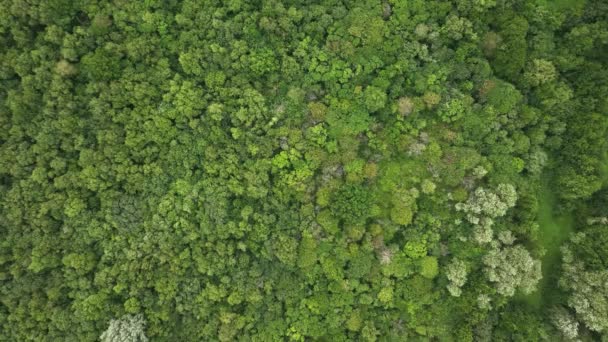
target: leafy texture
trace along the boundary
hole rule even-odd
[[[608,7],[604,1],[546,0],[339,0],[295,1],[259,0],[101,1],[59,0],[0,0],[0,341],[189,341],[559,341],[567,337],[589,341],[606,340],[606,271],[608,186]],[[559,246],[575,232],[562,253]]]

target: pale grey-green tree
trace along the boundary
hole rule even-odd
[[[455,258],[447,265],[446,272],[446,276],[450,282],[447,286],[448,291],[452,296],[459,297],[462,292],[461,288],[466,282],[468,273],[466,265],[463,261]]]
[[[542,278],[540,261],[532,258],[527,250],[520,245],[515,246],[508,246],[502,249],[494,248],[483,257],[483,262],[485,266],[485,272],[489,281],[495,284],[496,289],[499,294],[509,297],[514,295],[517,290],[521,290],[524,294],[528,294],[534,291],[539,280]]]
[[[572,252],[568,246],[562,247],[563,265],[563,273],[559,283],[561,287],[569,292],[568,305],[575,310],[577,318],[591,330],[599,332],[608,332],[608,270],[604,269],[594,270],[587,269],[582,261],[576,260]]]
[[[470,196],[466,202],[456,204],[455,208],[459,211],[462,211],[467,214],[466,219],[473,224],[478,224],[482,217],[487,217],[492,218],[501,217],[505,215],[508,209],[515,205],[517,198],[517,194],[515,188],[509,184],[499,184],[495,192],[493,192],[482,187],[478,187]]]
[[[140,315],[125,315],[118,319],[111,320],[107,329],[100,337],[101,342],[147,342],[148,340],[145,334],[145,327],[146,323],[143,315],[139,314]]]
[[[551,320],[557,329],[562,333],[564,337],[571,340],[575,339],[578,335],[578,328],[579,324],[575,317],[573,317],[564,307],[560,307],[553,310],[551,314]]]

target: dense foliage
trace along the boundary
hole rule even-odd
[[[409,340],[473,341],[608,340],[608,3],[602,0],[407,0],[316,1],[274,0],[148,0],[144,1],[0,0],[0,341],[305,341],[402,341]],[[553,215],[568,218],[573,234],[544,219]]]

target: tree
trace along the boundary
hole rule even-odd
[[[413,112],[414,108],[414,103],[412,99],[408,97],[403,97],[398,99],[397,105],[398,111],[402,116],[406,116]]]
[[[462,292],[461,287],[466,283],[468,271],[465,263],[460,260],[455,258],[447,265],[446,274],[447,278],[450,282],[447,286],[448,291],[452,296],[459,297]]]
[[[427,179],[426,179],[422,181],[421,185],[421,189],[422,193],[427,194],[429,195],[434,193],[436,188],[436,184],[431,181]]]
[[[394,192],[392,198],[392,207],[390,213],[390,217],[392,221],[398,224],[403,225],[408,225],[412,222],[413,216],[417,209],[416,200],[420,194],[416,188],[413,188],[409,190],[403,190],[401,189]]]
[[[514,295],[516,290],[521,290],[524,294],[528,294],[534,291],[539,280],[542,278],[540,261],[532,258],[527,250],[520,245],[505,247],[501,249],[496,248],[489,251],[483,258],[483,262],[485,266],[484,270],[488,280],[494,284],[498,293],[504,296],[510,297]]]
[[[368,86],[365,90],[363,94],[366,107],[370,112],[375,112],[385,107],[386,102],[387,98],[386,94],[383,90],[378,88],[374,86]]]
[[[557,71],[551,61],[543,59],[534,59],[527,70],[524,73],[524,79],[529,85],[534,87],[538,86],[554,81],[557,77]]]
[[[142,314],[138,315],[126,315],[117,320],[115,319],[111,320],[108,329],[100,336],[101,342],[144,342],[148,341],[144,331],[145,325],[145,321]]]
[[[347,224],[352,224],[363,223],[370,215],[370,208],[372,205],[372,198],[370,193],[364,186],[348,184],[342,186],[332,195],[332,199],[329,207],[333,215]]]
[[[496,79],[487,81],[480,92],[481,98],[494,108],[498,114],[504,114],[516,109],[518,104],[523,100],[523,96],[519,90],[512,84],[501,80]]]
[[[571,241],[562,248],[563,268],[563,273],[559,283],[561,287],[569,293],[568,304],[576,313],[576,317],[590,329],[599,332],[608,331],[608,287],[604,285],[608,282],[608,252],[604,245],[608,237],[606,226],[593,226],[572,236]]]
[[[557,172],[557,183],[562,189],[559,196],[567,200],[574,200],[587,198],[600,189],[602,185],[601,176],[599,172],[601,169],[602,154],[605,149],[606,143],[605,135],[608,130],[608,121],[605,117],[595,113],[585,113],[572,118],[568,124],[568,128],[565,138],[564,147],[560,150],[559,159],[563,164]]]
[[[80,63],[84,74],[94,81],[106,81],[119,76],[120,72],[120,57],[117,52],[104,48],[98,48],[94,53],[88,54],[83,57]]]
[[[510,81],[514,81],[518,79],[522,70],[526,64],[527,50],[526,35],[529,28],[529,22],[523,17],[510,12],[508,13],[501,13],[500,20],[501,31],[499,32],[500,42],[497,46],[495,53],[494,69],[498,75]]]
[[[299,247],[298,254],[298,258],[297,262],[299,267],[306,269],[311,267],[317,263],[317,256],[315,252],[317,247],[316,241],[314,239],[311,235],[305,233],[302,237]]]
[[[560,332],[568,339],[574,339],[578,337],[578,328],[579,324],[566,309],[562,307],[559,307],[552,310],[551,318],[553,323]]]
[[[423,277],[430,279],[432,279],[436,277],[438,273],[438,265],[437,258],[432,256],[425,256],[427,257],[423,257],[420,261],[420,265],[421,269],[420,272]]]
[[[470,109],[473,100],[469,97],[461,94],[456,94],[441,105],[438,109],[438,114],[440,118],[443,122],[450,123],[458,120],[465,116]]]
[[[509,208],[512,208],[515,204],[517,200],[517,194],[515,188],[509,184],[500,184],[494,193],[479,186],[472,194],[465,203],[460,203],[456,204],[456,210],[465,212],[468,221],[473,224],[479,224],[482,218],[495,218],[504,216]]]

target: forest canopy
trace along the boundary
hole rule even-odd
[[[89,0],[0,0],[0,340],[5,341],[556,341],[608,341],[608,3],[603,0],[356,0],[182,0],[111,1]]]

